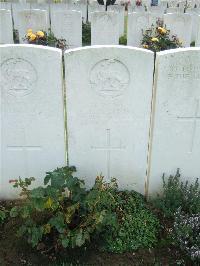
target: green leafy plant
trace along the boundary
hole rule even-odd
[[[7,211],[4,209],[6,208],[0,207],[0,225],[1,225],[5,222],[7,215]]]
[[[86,23],[82,23],[82,40],[83,46],[86,46],[91,44],[91,23],[87,22]]]
[[[124,35],[120,37],[119,42],[120,45],[127,45],[127,37]]]
[[[20,217],[22,220],[20,227],[18,229],[18,235],[25,238],[33,247],[42,250],[52,250],[56,251],[63,247],[68,248],[80,247],[84,245],[101,232],[105,226],[114,226],[116,221],[115,216],[111,208],[114,203],[113,192],[117,187],[116,180],[112,179],[110,183],[106,183],[102,176],[97,177],[94,185],[88,192],[85,187],[84,181],[74,177],[75,167],[63,167],[48,173],[44,179],[44,183],[45,187],[39,187],[29,190],[28,187],[34,179],[16,180],[13,187],[22,187],[22,194],[24,199],[21,204],[11,209],[10,214],[11,217]]]
[[[157,235],[159,227],[159,222],[152,212],[147,208],[144,198],[139,194],[133,191],[124,191],[122,192],[115,193],[115,200],[116,202],[114,211],[116,212],[118,221],[118,225],[117,230],[109,230],[105,232],[103,239],[103,249],[112,252],[121,253],[127,251],[132,251],[141,248],[149,248],[153,246],[157,241]]]
[[[173,228],[173,237],[176,243],[180,248],[183,251],[194,261],[196,261],[200,262],[200,213],[196,214],[186,214],[182,213],[181,209],[180,210],[179,208],[175,214],[175,220]]]
[[[194,184],[189,184],[188,181],[184,182],[183,183],[180,179],[181,177],[179,168],[174,176],[170,175],[166,182],[165,174],[164,176],[163,174],[163,194],[158,195],[156,199],[153,200],[154,205],[163,212],[164,216],[167,217],[172,218],[174,217],[174,213],[179,209],[177,208],[181,208],[183,212],[190,214],[196,214],[200,213],[200,187],[198,179],[197,178]]]
[[[157,52],[165,50],[177,48],[182,47],[182,43],[181,42],[176,35],[174,35],[170,36],[170,31],[164,27],[164,24],[162,20],[158,19],[156,23],[156,25],[152,25],[151,28],[150,28],[143,32],[143,37],[141,43],[142,47],[146,49],[150,50],[154,52]]]

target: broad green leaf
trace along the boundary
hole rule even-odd
[[[63,247],[66,248],[69,246],[70,240],[69,238],[65,237],[61,240],[61,242]]]
[[[32,198],[39,198],[44,197],[44,195],[45,189],[42,187],[38,187],[36,188],[31,190],[30,195]]]
[[[12,208],[10,212],[10,216],[13,218],[17,217],[19,213],[19,208],[16,206]]]

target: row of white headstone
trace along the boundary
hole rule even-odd
[[[127,43],[131,46],[140,47],[142,36],[142,31],[149,29],[153,23],[155,25],[158,18],[164,19],[164,23],[171,32],[171,35],[177,35],[182,42],[184,47],[189,47],[192,41],[195,41],[197,47],[200,45],[200,15],[196,14],[166,14],[162,15],[158,13],[140,12],[138,13],[134,12],[132,13],[128,13],[128,24]],[[124,33],[124,13],[117,13],[112,11],[112,7],[110,7],[110,11],[92,12],[90,16],[91,24],[91,45],[115,45],[119,44],[119,37]],[[51,13],[51,29],[57,38],[65,38],[69,48],[82,47],[82,25],[81,12],[72,10],[70,11],[65,11],[57,10]],[[16,12],[13,16],[14,20],[14,28],[18,30],[20,43],[27,42],[24,39],[27,29],[31,28],[33,31],[42,30],[47,31],[50,26],[49,23],[48,14],[46,10],[24,10]],[[0,10],[1,23],[0,32],[0,43],[13,43],[13,32],[11,12],[10,10]]]
[[[96,46],[65,51],[65,81],[62,74],[62,52],[58,49],[46,47],[29,45],[2,45],[0,63],[1,78],[0,117],[0,198],[11,198],[17,196],[9,184],[9,179],[23,178],[33,176],[37,178],[36,184],[41,184],[46,171],[50,171],[58,167],[65,166],[66,162],[77,167],[77,176],[83,178],[88,186],[93,185],[95,176],[102,173],[108,181],[112,177],[117,178],[121,189],[133,189],[143,194],[152,194],[159,191],[162,185],[162,174],[174,174],[177,168],[181,168],[182,178],[191,181],[200,176],[200,52],[200,48],[186,48],[157,53],[154,66],[154,53],[143,49],[121,46]]]
[[[199,10],[200,7],[191,8],[177,7],[167,7],[166,5],[162,4],[163,5],[155,6],[148,6],[150,7],[142,6],[129,6],[128,8],[128,12],[146,12],[161,13],[185,13],[189,11],[187,10]]]
[[[158,0],[156,5],[154,5],[154,1],[150,0],[142,0],[140,5],[148,9],[149,8],[151,8],[151,6],[157,6],[167,8],[167,7],[172,8],[177,8],[177,7],[185,9],[183,8],[187,7],[192,8],[196,7],[200,7],[200,1],[198,0],[163,0]],[[141,7],[137,5],[136,1],[131,1],[128,7],[132,8],[137,7]]]
[[[80,6],[74,5],[69,6],[65,4],[45,5],[16,4],[12,4],[12,11],[11,6],[5,5],[0,6],[0,8],[4,8],[4,10],[0,10],[0,18],[1,22],[0,31],[0,43],[13,43],[13,34],[12,19],[14,23],[14,28],[18,30],[20,39],[20,43],[23,43],[23,39],[25,35],[28,28],[32,28],[34,30],[43,30],[47,31],[51,23],[51,29],[57,38],[63,38],[67,40],[69,47],[73,48],[82,46],[82,20],[86,23],[87,15],[87,9],[83,10]],[[108,12],[112,11],[115,13],[112,17],[111,21],[113,25],[118,31],[115,30],[118,36],[124,35],[124,7],[118,6],[114,7],[108,7]],[[96,17],[93,16],[93,21],[91,21],[93,12],[95,12],[96,8],[91,8],[89,14],[89,19],[93,26],[91,27],[96,28]],[[105,6],[100,6],[99,10],[102,10],[105,14]],[[102,22],[102,15],[97,16]],[[119,43],[119,36],[115,44]],[[99,32],[103,35],[103,29]],[[33,8],[39,8],[37,9],[31,9]]]
[[[90,13],[96,11],[105,11],[106,7],[104,5],[100,5],[96,2],[92,3],[88,6],[86,0],[79,0],[75,1],[70,1],[63,3],[36,3],[32,2],[30,3],[22,2],[18,3],[4,2],[0,2],[0,9],[12,10],[14,18],[16,13],[23,10],[37,9],[44,10],[46,10],[49,14],[51,18],[51,12],[58,11],[68,10],[72,10],[81,11],[82,15],[82,18],[85,23],[89,16],[90,18]],[[116,5],[116,13],[121,6]],[[124,7],[121,8],[124,9]]]
[[[144,13],[137,13],[133,12],[128,14],[128,20],[127,41],[128,45],[134,46],[138,47],[140,44],[142,39],[143,31],[147,30],[153,24],[155,25],[158,18],[162,19],[166,28],[170,30],[171,36],[176,35],[181,41],[184,47],[189,47],[192,42],[195,41],[195,46],[200,46],[200,14],[180,14],[176,13],[172,14],[172,13],[162,15],[160,14],[146,12]]]

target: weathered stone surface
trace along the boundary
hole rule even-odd
[[[62,65],[61,51],[57,49],[51,48],[28,45],[5,45],[0,47],[1,60],[0,64],[1,80],[1,100],[0,126],[1,130],[0,141],[0,198],[10,198],[15,196],[16,192],[9,183],[9,179],[15,179],[19,177],[33,177],[37,178],[36,184],[42,184],[45,173],[65,164],[64,120],[63,113],[62,82]]]
[[[200,48],[190,48],[186,49],[179,49],[157,53],[155,77],[156,82],[155,87],[154,115],[152,137],[153,136],[151,159],[151,163],[149,183],[149,193],[158,192],[162,185],[162,176],[164,172],[168,175],[174,174],[179,167],[183,178],[183,179],[191,181],[200,176],[200,103]]]
[[[17,30],[18,30],[20,22],[19,21],[19,12],[23,11],[24,10],[30,10],[30,3],[12,3],[12,11],[14,24],[14,28]]]
[[[139,13],[133,12],[135,13],[129,13],[128,16],[128,21],[127,40],[127,45],[138,47],[140,46],[142,38],[142,33],[143,29],[145,31],[149,26],[149,18],[148,14],[143,12]]]
[[[191,42],[192,30],[192,20],[190,15],[188,14],[182,14],[176,13],[178,14],[173,13],[175,14],[165,14],[164,17],[164,23],[170,31],[170,34],[173,35],[177,35],[177,36],[182,42],[184,47],[189,47]]]
[[[197,31],[195,41],[195,45],[196,47],[200,47],[200,16],[198,16],[197,27]]]
[[[11,3],[5,2],[0,2],[0,9],[12,10],[11,9]]]
[[[12,19],[11,12],[10,10],[0,9],[0,44],[12,44],[13,42],[13,32]]]
[[[94,2],[88,5],[88,21],[91,22],[91,14],[94,12],[101,12],[105,11],[105,7],[106,8],[104,5],[100,5],[96,2]]]
[[[120,38],[119,29],[119,25],[118,14],[114,12],[110,12],[106,11],[108,12],[95,12],[91,14],[91,45],[112,45],[119,44],[119,36]]]
[[[47,12],[47,16],[48,28],[50,28],[50,5],[46,3],[41,3],[43,2],[39,3],[40,2],[36,3],[31,3],[31,9],[33,9],[46,10]]]
[[[87,1],[85,0],[78,0],[76,4],[75,5],[74,10],[79,11],[80,11],[82,15],[82,19],[84,23],[86,22],[87,18]]]
[[[103,174],[108,180],[112,177],[117,177],[121,188],[134,189],[142,193],[145,191],[145,181],[147,162],[149,128],[152,91],[154,56],[152,52],[145,50],[136,48],[116,46],[94,46],[65,52],[65,67],[66,85],[67,91],[66,96],[67,104],[68,146],[69,164],[77,166],[78,176],[83,178],[90,187],[93,183],[96,175]]]
[[[52,12],[51,23],[51,29],[54,34],[57,38],[62,38],[66,40],[66,43],[69,48],[74,48],[83,46],[82,45],[82,17],[81,12],[77,11],[55,11],[57,12]]]
[[[124,6],[118,5],[111,5],[107,7],[107,10],[110,11],[116,12],[118,14],[119,26],[119,30],[120,36],[123,36],[124,34],[124,24],[125,14],[125,10]]]

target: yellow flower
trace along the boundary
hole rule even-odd
[[[37,36],[36,35],[32,33],[30,36],[29,40],[32,41],[34,41],[35,40]]]
[[[28,29],[27,32],[28,33],[32,33],[32,29]]]
[[[149,46],[145,44],[144,43],[143,48],[148,49],[149,47]]]
[[[181,40],[178,41],[180,46],[181,45],[183,44],[183,41]]]
[[[30,37],[33,33],[31,32],[28,32],[26,35],[29,39]]]
[[[167,32],[168,31],[164,28],[160,27],[158,27],[158,32],[162,34],[166,34]]]
[[[158,38],[152,38],[151,41],[154,42],[159,42]]]
[[[51,208],[53,203],[53,200],[49,197],[45,204],[46,209],[47,208]]]
[[[44,232],[44,234],[49,234],[51,231],[51,225],[50,224],[46,224],[43,226]]]
[[[43,38],[44,36],[44,32],[42,31],[37,31],[37,33],[36,33],[38,37]]]

